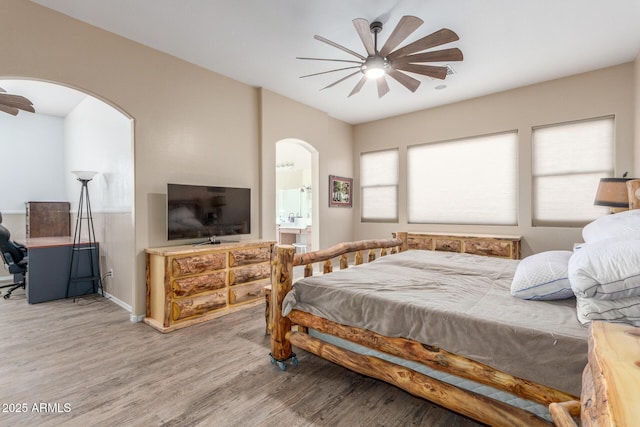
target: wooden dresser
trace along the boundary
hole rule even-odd
[[[583,373],[581,402],[568,402],[550,405],[550,411],[556,425],[564,427],[577,426],[578,419],[582,427],[600,427],[611,426],[628,427],[640,425],[640,329],[626,324],[596,321],[591,324],[590,329],[588,363]]]
[[[264,303],[264,287],[270,283],[271,268],[270,259],[271,251],[275,241],[253,241],[195,246],[188,245],[146,249],[147,271],[147,310],[144,322],[161,331],[166,332],[203,322],[240,309]]]
[[[513,259],[520,259],[520,248],[521,236],[477,234],[435,233],[407,232],[407,249],[413,249],[456,252]]]

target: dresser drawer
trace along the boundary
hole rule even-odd
[[[265,292],[264,289],[265,286],[270,284],[270,280],[266,279],[247,285],[235,286],[229,289],[229,304],[236,304],[249,301],[253,301],[259,299],[264,299]]]
[[[171,317],[173,321],[178,321],[196,316],[201,316],[214,310],[226,307],[227,303],[227,294],[226,289],[218,292],[188,298],[172,300],[171,307]]]
[[[223,269],[226,267],[226,259],[227,255],[224,251],[219,253],[212,253],[196,255],[185,257],[176,257],[172,259],[172,276],[177,277],[194,274],[198,274],[208,271],[213,271]]]
[[[229,284],[230,286],[251,282],[257,280],[270,278],[271,270],[271,266],[269,262],[265,263],[250,265],[233,269],[229,273]]]
[[[224,270],[213,273],[200,275],[172,280],[172,289],[176,297],[181,297],[188,296],[212,290],[223,288],[226,286],[226,272]]]
[[[240,266],[270,261],[270,247],[254,247],[256,248],[240,249],[229,251],[229,267]]]

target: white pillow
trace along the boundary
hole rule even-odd
[[[577,297],[577,315],[580,322],[585,325],[594,320],[604,320],[608,321],[629,323],[635,326],[640,326],[640,297],[636,297],[613,300],[601,300],[590,298],[585,298]]]
[[[630,239],[640,239],[640,209],[634,209],[601,217],[586,225],[582,231],[583,240],[588,243],[598,241],[617,238]]]
[[[575,295],[584,298],[593,298],[607,300],[640,296],[640,240],[628,240],[611,239],[589,243],[585,243],[575,250],[569,261],[569,279]]]
[[[568,277],[568,266],[569,260],[572,255],[572,251],[557,250],[539,253],[527,257],[518,264],[511,286],[511,295],[522,299],[535,300],[553,300],[570,298],[574,296]]]

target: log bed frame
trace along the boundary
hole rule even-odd
[[[355,265],[363,263],[363,252],[367,253],[367,262],[373,261],[376,257],[407,250],[408,232],[398,232],[396,238],[342,243],[327,249],[305,253],[295,253],[293,245],[274,246],[272,258],[270,321],[268,328],[271,333],[271,361],[284,370],[289,359],[296,366],[297,360],[292,350],[293,345],[353,371],[390,383],[410,393],[485,424],[496,426],[548,426],[553,424],[527,411],[432,378],[408,368],[372,356],[362,355],[325,342],[311,336],[306,332],[310,328],[386,353],[423,364],[428,367],[487,385],[544,405],[560,404],[575,417],[577,409],[564,403],[580,401],[578,397],[502,372],[488,366],[424,343],[402,338],[390,338],[364,329],[339,324],[295,309],[286,317],[282,316],[283,299],[293,285],[293,266],[304,266],[304,277],[313,275],[313,263],[323,262],[323,274],[333,271],[332,259],[339,257],[340,269],[348,268],[349,254],[355,255]],[[296,330],[292,330],[292,324],[298,325]]]

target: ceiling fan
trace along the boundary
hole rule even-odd
[[[376,79],[379,99],[390,91],[385,74],[396,80],[412,92],[416,91],[421,82],[404,72],[417,74],[439,79],[445,79],[449,69],[445,66],[426,65],[423,63],[462,61],[464,56],[459,48],[452,48],[426,52],[422,51],[458,40],[457,34],[451,30],[444,28],[417,40],[401,48],[394,50],[422,24],[423,20],[414,16],[403,16],[381,49],[378,49],[378,35],[382,30],[383,24],[378,21],[370,23],[365,19],[360,18],[352,20],[355,28],[366,49],[367,57],[318,35],[314,35],[315,39],[337,48],[358,58],[360,60],[353,60],[297,57],[297,59],[353,63],[357,65],[301,76],[303,78],[352,69],[358,70],[326,86],[322,90],[332,87],[360,73],[363,75],[348,96],[349,97],[359,92],[368,79]]]
[[[31,101],[23,96],[17,95],[8,94],[4,89],[0,87],[0,111],[16,116],[20,110],[28,111],[34,113],[36,112]]]

